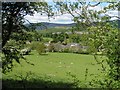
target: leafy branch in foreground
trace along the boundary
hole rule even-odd
[[[48,17],[52,16],[54,14],[50,11],[52,10],[48,5],[46,2],[37,2],[39,3],[33,2],[2,2],[2,52],[3,56],[2,63],[3,63],[2,67],[3,73],[4,73],[12,69],[13,65],[13,62],[14,60],[18,62],[19,64],[20,62],[20,58],[23,58],[23,54],[21,54],[21,49],[23,49],[25,45],[28,40],[30,41],[30,39],[32,40],[29,35],[30,35],[30,34],[25,35],[25,31],[27,32],[28,30],[28,32],[31,30],[24,25],[25,19],[24,17],[27,15],[32,15],[36,12],[34,11],[38,12],[43,13],[48,15]],[[28,37],[26,36],[28,35]],[[14,41],[11,41],[12,40]]]
[[[114,81],[118,81],[116,82],[120,83],[120,51],[119,47],[120,45],[119,36],[119,32],[117,28],[113,27],[110,27],[113,25],[109,25],[108,22],[110,22],[111,18],[113,17],[117,17],[119,20],[119,17],[118,16],[114,16],[106,15],[107,12],[111,10],[119,10],[118,7],[119,9],[120,2],[113,3],[109,3],[109,5],[98,11],[93,9],[90,9],[90,7],[98,6],[100,3],[101,2],[94,4],[96,5],[91,5],[90,3],[84,2],[77,2],[73,3],[69,2],[58,2],[57,1],[56,6],[60,10],[62,14],[67,13],[71,14],[73,17],[73,21],[77,23],[76,26],[79,29],[83,27],[87,30],[89,34],[87,35],[86,36],[84,40],[85,40],[87,41],[87,45],[90,47],[91,53],[92,51],[95,56],[98,52],[101,52],[102,54],[102,56],[106,56],[108,58],[107,60],[107,64],[108,64],[110,68],[108,72],[107,75],[110,77],[107,79],[112,79]],[[112,84],[113,86],[114,88],[114,84]],[[81,24],[84,23],[84,25]]]

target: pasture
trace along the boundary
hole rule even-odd
[[[79,54],[67,53],[48,53],[43,55],[39,55],[36,51],[32,51],[30,55],[26,55],[25,57],[28,62],[32,64],[25,63],[27,62],[25,60],[21,60],[21,63],[19,64],[15,62],[14,63],[14,67],[12,71],[6,74],[3,74],[3,81],[6,80],[7,80],[5,83],[7,86],[7,82],[9,82],[8,80],[19,80],[23,77],[23,79],[27,76],[26,74],[28,73],[28,77],[27,79],[29,82],[30,78],[33,78],[37,80],[37,78],[41,79],[45,81],[48,81],[61,82],[65,83],[70,82],[68,83],[74,82],[72,81],[76,79],[82,81],[82,83],[90,81],[93,79],[102,78],[104,77],[102,73],[101,74],[101,69],[102,69],[100,64],[97,64],[97,63],[94,58],[94,56],[90,55]],[[100,61],[106,57],[102,58],[99,56],[97,56],[97,59]],[[100,75],[96,77],[95,76],[95,75]],[[105,62],[104,64],[106,66],[107,66]],[[86,73],[86,69],[87,71],[87,76]],[[8,83],[11,84],[12,86],[12,83]],[[80,84],[79,82],[78,84]]]
[[[53,27],[55,28],[50,28],[43,30],[38,30],[37,29],[38,33],[42,34],[51,33],[62,32],[66,32],[71,30],[71,27],[70,29],[66,29],[66,27]]]

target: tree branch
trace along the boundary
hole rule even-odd
[[[100,3],[99,1],[97,4],[92,5],[89,3],[88,5],[92,7],[98,6]]]

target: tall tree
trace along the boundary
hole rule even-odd
[[[110,67],[109,76],[113,79],[117,81],[119,81],[120,79],[120,49],[118,49],[120,45],[119,38],[119,33],[118,28],[113,28],[112,25],[109,24],[110,20],[115,17],[115,18],[120,19],[120,17],[115,15],[109,15],[108,12],[114,10],[119,11],[120,2],[110,2],[109,5],[100,10],[94,10],[94,6],[95,7],[98,6],[98,5],[103,2],[99,2],[93,5],[89,2],[82,2],[76,1],[78,2],[58,2],[57,1],[56,6],[61,12],[61,14],[68,13],[72,15],[74,19],[73,19],[77,24],[77,26],[78,30],[83,27],[83,28],[87,28],[86,29],[89,33],[86,38],[86,40],[91,47],[92,45],[91,49],[96,55],[98,51],[102,52],[108,58],[107,62]],[[92,8],[93,8],[93,9],[89,9]]]
[[[13,65],[12,63],[14,59],[15,60],[19,63],[20,63],[19,59],[24,57],[23,56],[20,51],[20,47],[18,47],[22,44],[21,43],[17,44],[12,44],[15,43],[14,41],[10,42],[8,41],[12,38],[12,34],[15,33],[19,34],[20,33],[21,35],[25,35],[24,32],[25,31],[29,30],[29,29],[25,27],[23,23],[25,22],[25,20],[24,16],[29,15],[33,15],[35,11],[41,13],[41,14],[44,13],[48,15],[48,17],[53,15],[53,13],[51,13],[51,9],[46,2],[37,2],[39,3],[33,2],[2,2],[2,49],[4,56],[4,58],[2,60],[2,68],[3,72],[8,71],[6,70],[11,70],[11,69]],[[21,37],[20,34],[19,36]],[[16,45],[18,46],[15,46]]]

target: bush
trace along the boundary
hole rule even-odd
[[[30,48],[33,50],[35,50],[38,43],[39,42],[33,42],[30,44]]]
[[[53,52],[54,50],[54,45],[52,44],[50,44],[47,48],[49,52]]]
[[[37,43],[36,47],[35,48],[36,51],[40,54],[46,53],[45,52],[45,48],[47,47],[43,44],[45,43]]]
[[[57,52],[61,52],[62,50],[62,45],[60,43],[56,43],[55,45],[54,43],[54,51]]]
[[[30,48],[33,50],[35,50],[40,54],[47,52],[45,51],[46,47],[44,44],[44,43],[39,42],[35,41],[36,42],[32,42],[30,45]]]
[[[89,54],[91,53],[87,50],[81,49],[79,49],[77,53],[82,54]]]
[[[72,46],[69,48],[69,52],[76,53],[78,52],[79,48],[80,47]]]
[[[64,48],[62,51],[62,52],[69,53],[70,52],[69,48]]]

